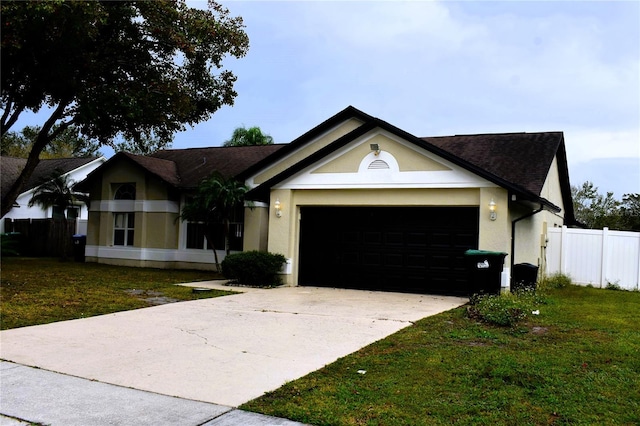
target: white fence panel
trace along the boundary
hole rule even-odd
[[[585,285],[591,284],[597,287],[605,287],[609,284],[615,284],[625,289],[632,290],[640,290],[640,233],[636,232],[610,231],[606,228],[602,230],[569,229],[565,227],[548,229],[549,240],[547,248],[547,273],[559,272],[570,275],[575,283]]]

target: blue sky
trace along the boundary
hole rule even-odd
[[[640,2],[544,1],[458,2],[454,1],[388,2],[223,1],[233,14],[243,16],[251,45],[247,57],[227,63],[238,76],[236,105],[220,110],[211,120],[176,136],[174,148],[218,145],[230,137],[234,127],[258,125],[278,142],[290,141],[350,104],[418,136],[428,136],[496,132],[564,131],[572,185],[591,179],[602,192],[613,191],[617,199],[630,192],[640,192]],[[204,6],[204,1],[189,1],[189,5]]]
[[[176,135],[173,148],[220,146],[236,127],[258,125],[279,143],[287,143],[350,104],[417,136],[429,136],[499,132],[564,131],[571,181],[575,185],[591,179],[602,192],[613,191],[618,200],[625,193],[640,192],[640,1],[499,1],[422,1],[418,2],[338,1],[229,1],[221,3],[244,19],[251,46],[246,58],[228,60],[227,65],[237,76],[235,106],[223,108],[207,121]],[[194,0],[187,3],[195,7],[205,7],[207,2]]]

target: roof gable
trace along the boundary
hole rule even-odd
[[[375,128],[361,136],[352,140],[344,146],[300,171],[274,185],[273,189],[327,189],[432,188],[467,188],[488,187],[496,185],[460,167],[379,128]],[[371,144],[380,149],[375,150],[371,149]]]
[[[557,212],[559,208],[539,195],[555,154],[564,150],[564,142],[561,132],[507,134],[503,135],[474,135],[437,138],[418,138],[384,121],[366,114],[352,107],[349,107],[298,138],[286,149],[271,156],[247,171],[253,173],[253,177],[271,165],[282,160],[283,156],[314,142],[316,135],[327,130],[330,125],[355,117],[363,121],[362,125],[332,142],[252,189],[248,194],[249,198],[266,202],[270,188],[315,163],[375,128],[379,128],[387,132],[438,156],[520,196],[525,199],[537,202]],[[565,169],[566,181],[562,182],[564,198],[570,199],[570,189],[568,185],[568,173]],[[516,143],[519,139],[530,143]]]

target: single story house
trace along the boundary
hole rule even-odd
[[[16,200],[12,208],[0,221],[0,233],[3,233],[11,227],[5,225],[7,221],[23,219],[47,219],[64,213],[68,218],[79,219],[77,223],[79,227],[76,231],[81,234],[85,231],[80,224],[88,219],[88,210],[84,203],[79,203],[65,212],[58,211],[57,207],[52,207],[45,209],[38,205],[30,207],[28,205],[34,193],[41,184],[49,179],[58,170],[68,177],[71,184],[84,180],[90,172],[96,169],[107,160],[103,157],[89,157],[87,158],[76,158],[44,159],[39,162],[31,177]],[[2,200],[24,168],[28,160],[21,158],[2,156],[0,160],[0,169],[2,173],[1,184]]]
[[[563,132],[488,134],[441,137],[417,137],[350,106],[287,144],[249,147],[205,148],[160,151],[147,157],[118,153],[77,186],[92,195],[86,253],[88,261],[127,265],[163,267],[212,267],[213,259],[194,225],[177,220],[186,195],[204,178],[214,171],[244,182],[250,187],[244,212],[237,215],[235,250],[265,250],[282,254],[288,259],[282,275],[287,285],[325,286],[448,294],[464,294],[468,276],[464,253],[471,248],[507,253],[501,281],[507,285],[513,263],[544,264],[547,228],[575,224]]]

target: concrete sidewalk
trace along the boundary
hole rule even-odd
[[[189,426],[227,426],[236,425],[259,426],[294,426],[303,424],[283,419],[237,410],[230,407],[167,396],[88,380],[8,362],[0,361],[0,368],[2,372],[0,412],[0,426],[27,425],[34,423],[50,425],[81,426],[133,425],[142,426],[174,425]]]
[[[36,421],[42,417],[20,416],[20,400],[27,404],[42,392],[42,401],[55,405],[57,397],[71,404],[80,394],[95,395],[76,410],[75,405],[64,405],[73,411],[67,415],[88,415],[94,411],[100,414],[100,392],[113,393],[114,402],[104,405],[103,417],[122,416],[126,421],[114,424],[139,424],[138,416],[144,419],[156,410],[144,406],[147,398],[169,401],[148,404],[171,407],[178,402],[198,405],[204,412],[205,422],[225,413],[219,420],[245,414],[231,409],[264,394],[410,325],[416,320],[466,304],[467,298],[306,287],[283,287],[272,289],[252,289],[237,295],[170,304],[82,319],[0,331],[0,359],[7,361],[0,371],[0,414]],[[126,411],[127,403],[117,402],[123,391],[136,393],[142,408]],[[63,394],[55,394],[57,383],[47,384],[52,372],[61,373],[62,382],[71,381]],[[13,398],[14,391],[7,387],[12,376],[16,376],[14,389],[25,389],[20,398]],[[73,392],[75,385],[97,390]],[[30,406],[36,415],[40,409],[40,403]],[[154,424],[173,424],[162,420],[150,420]],[[29,384],[28,374],[34,374],[33,386]],[[170,411],[157,411],[158,415],[172,415]],[[252,424],[242,421],[221,424]],[[52,417],[40,423],[53,423]],[[36,367],[41,370],[28,369],[24,366]],[[72,424],[67,420],[58,424]]]

